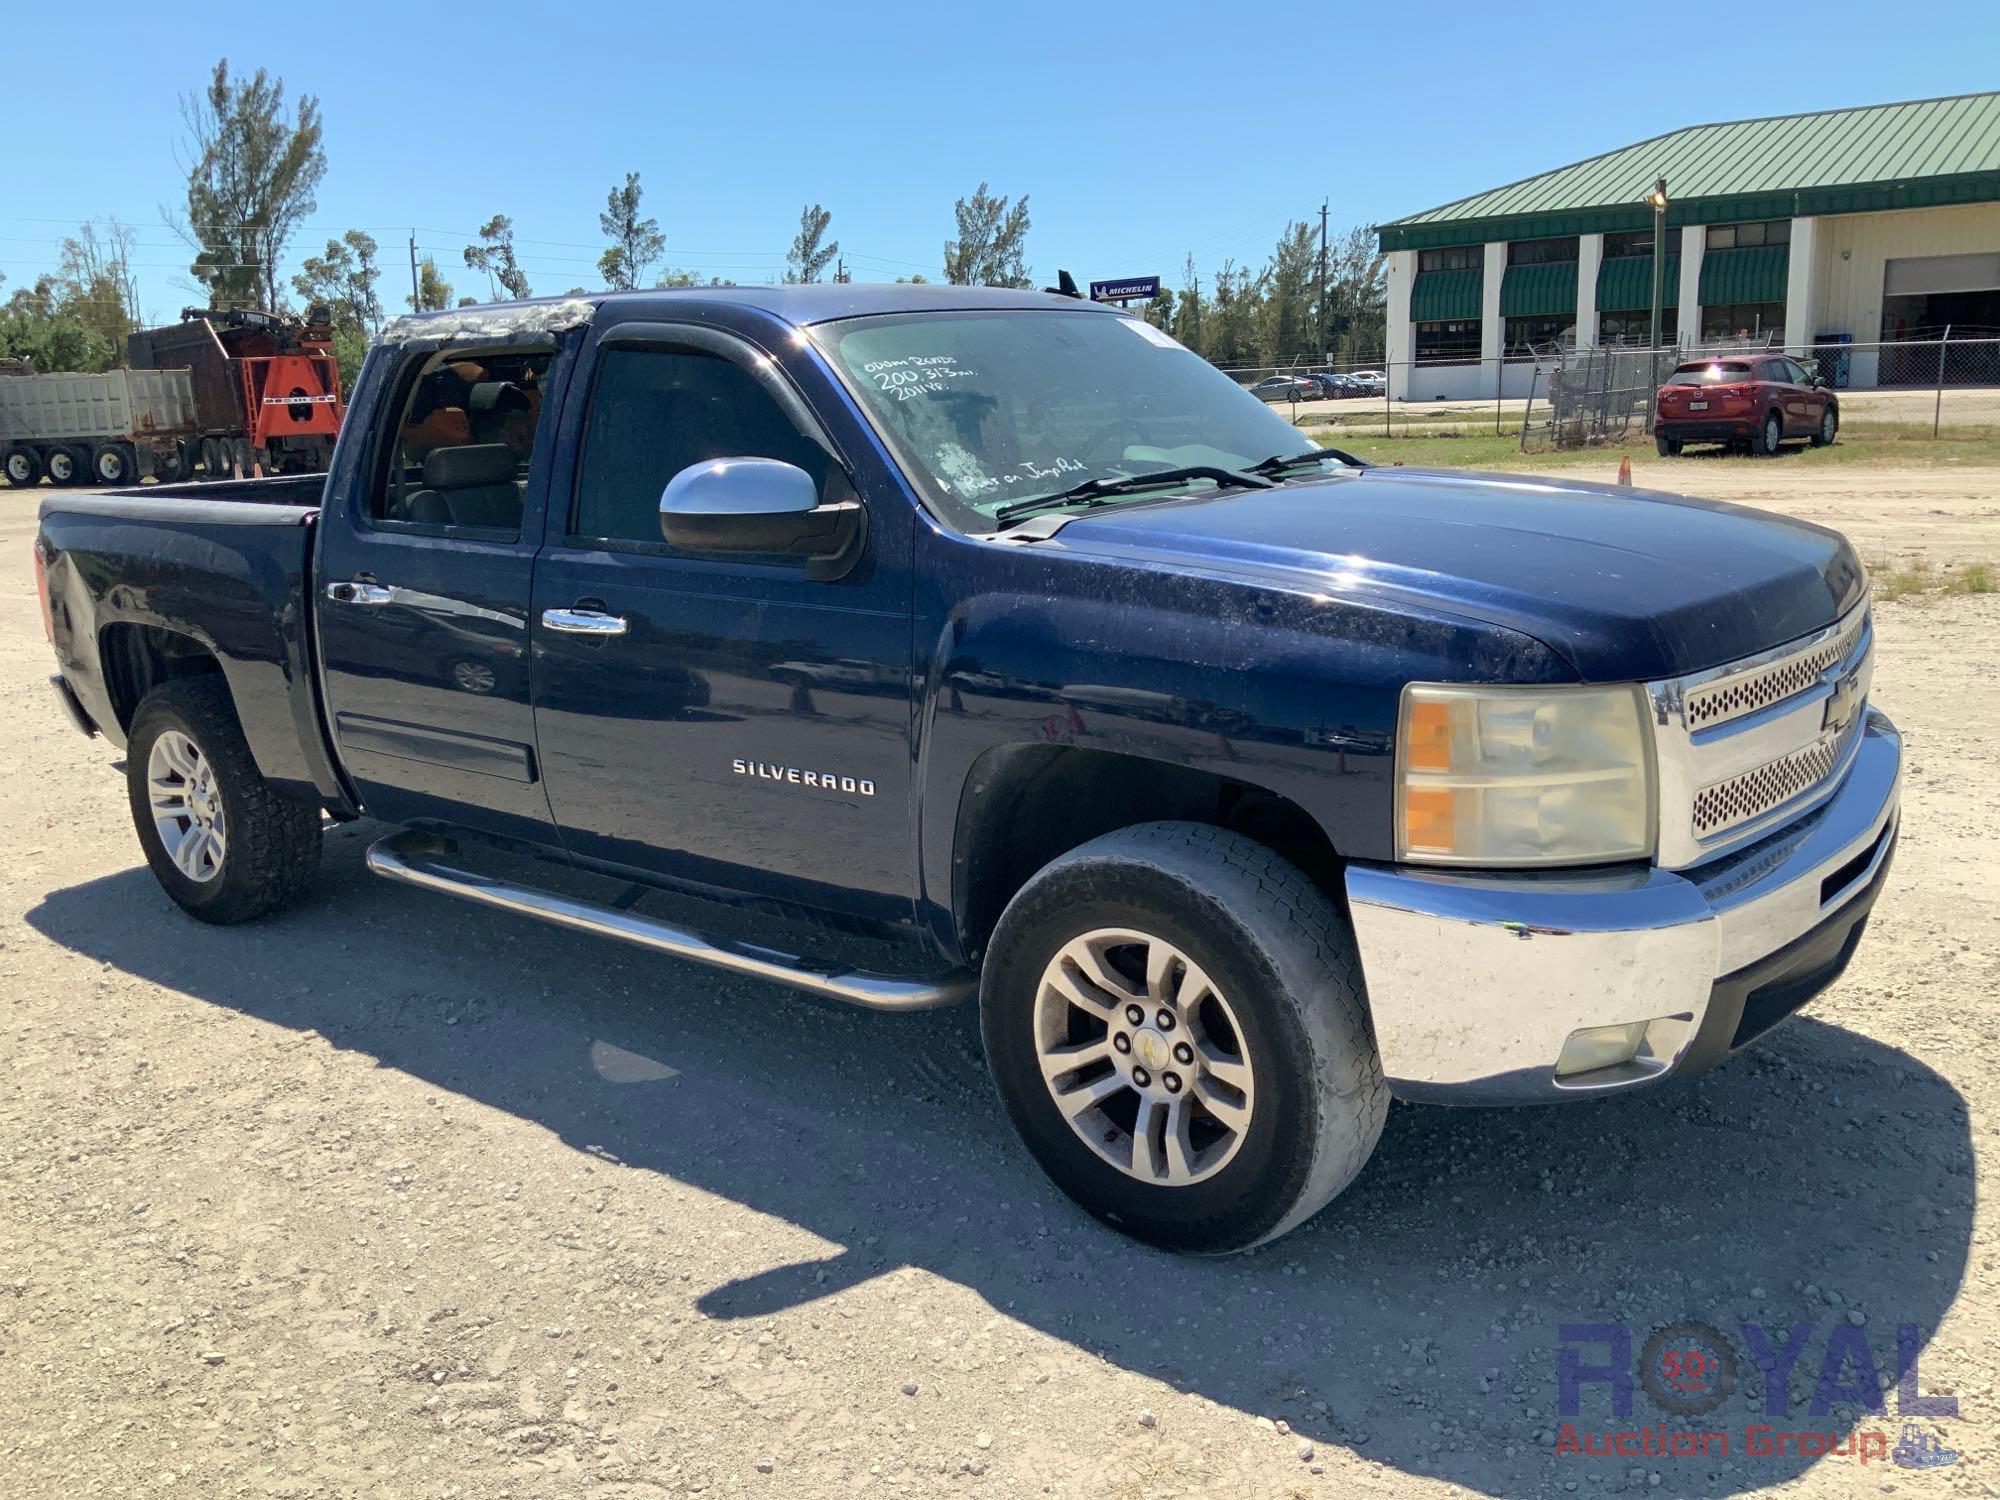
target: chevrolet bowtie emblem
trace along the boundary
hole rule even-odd
[[[1821,731],[1835,733],[1845,730],[1854,718],[1860,703],[1860,686],[1857,674],[1850,673],[1835,682],[1831,696],[1825,702]]]

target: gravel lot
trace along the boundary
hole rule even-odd
[[[0,1114],[0,1494],[194,1496],[1031,1495],[1727,1494],[1774,1485],[1805,1494],[1997,1492],[1995,1206],[1974,1184],[2000,1162],[1996,953],[2000,596],[1911,599],[1880,606],[1877,698],[1907,733],[1905,833],[1892,880],[1850,976],[1760,1049],[1698,1080],[1590,1107],[1481,1112],[1398,1106],[1361,1181],[1309,1226],[1264,1252],[1223,1262],[1177,1259],[1128,1244],[1069,1208],[1017,1148],[985,1080],[970,1011],[895,1018],[845,1010],[368,878],[360,866],[369,826],[332,833],[318,898],[270,923],[221,931],[182,918],[139,863],[114,754],[58,719],[28,565],[33,497],[1,499],[0,763],[23,796],[0,875],[0,1000],[8,1074]],[[1793,1377],[1794,1418],[1763,1418],[1758,1373],[1704,1425],[1732,1433],[1727,1456],[1588,1458],[1555,1453],[1559,1325],[1623,1321],[1635,1334],[1681,1319],[1814,1326]],[[1959,1417],[1925,1421],[1959,1456],[1939,1470],[1740,1450],[1745,1423],[1848,1432],[1852,1405],[1810,1418],[1805,1401],[1834,1327],[1858,1328],[1890,1381],[1898,1322],[1919,1329],[1923,1391],[1956,1393]],[[1993,551],[1993,479],[1855,469],[1845,498],[1758,492],[1759,502],[1879,529],[1870,496],[1922,489],[1882,540],[1948,558]],[[1633,1420],[1613,1423],[1594,1388],[1581,1426],[1630,1428],[1660,1420],[1642,1394]],[[1780,465],[1707,467],[1782,491]],[[1861,1430],[1900,1431],[1894,1396]]]

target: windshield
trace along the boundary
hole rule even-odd
[[[991,531],[998,511],[1009,504],[1061,492],[1086,481],[1202,466],[1239,470],[1274,455],[1310,451],[1314,446],[1298,429],[1200,357],[1141,320],[1102,312],[1012,310],[885,315],[818,325],[811,335],[841,372],[936,514],[962,531]],[[1174,488],[1211,488],[1217,481],[1196,478]]]
[[[1670,383],[1680,385],[1716,385],[1744,381],[1750,378],[1750,368],[1746,363],[1726,362],[1709,362],[1681,366],[1673,373]]]

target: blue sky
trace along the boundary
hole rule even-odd
[[[0,31],[7,69],[0,260],[8,290],[55,266],[60,238],[82,219],[114,214],[139,228],[141,297],[149,314],[171,316],[184,301],[185,256],[159,211],[182,201],[177,93],[200,88],[218,53],[244,71],[262,64],[322,101],[330,166],[309,225],[287,253],[292,263],[350,225],[382,241],[386,293],[405,296],[409,229],[462,293],[488,295],[460,252],[489,214],[513,215],[523,262],[537,292],[594,284],[605,192],[637,169],[675,264],[743,282],[779,277],[802,203],[824,202],[858,280],[937,271],[954,200],[987,179],[996,193],[1031,195],[1030,260],[1039,278],[1161,274],[1175,280],[1190,249],[1205,280],[1224,257],[1260,264],[1289,218],[1312,216],[1326,197],[1334,227],[1387,218],[1697,121],[1957,93],[2000,86],[2000,8],[1961,0],[1934,2],[1888,42],[1880,4],[1794,6],[1795,32],[1706,7],[1578,11],[1513,4],[1140,5],[1094,14],[1077,5],[837,7],[770,0],[757,5],[637,8],[342,3],[333,10],[141,5],[99,0],[89,5],[20,4]],[[1676,16],[1694,17],[1698,40],[1677,38]]]

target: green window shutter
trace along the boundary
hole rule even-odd
[[[1553,316],[1576,311],[1577,261],[1563,261],[1510,266],[1506,269],[1501,290],[1500,311],[1503,316]]]
[[[1600,312],[1625,312],[1650,308],[1652,292],[1652,256],[1610,258],[1601,263],[1598,280],[1597,306]],[[1662,286],[1663,308],[1675,308],[1678,304],[1679,274],[1679,255],[1669,254],[1664,259]]]
[[[1705,306],[1721,306],[1744,303],[1783,302],[1786,296],[1790,245],[1768,245],[1706,251],[1700,277],[1700,302]]]
[[[1411,295],[1411,318],[1413,322],[1477,319],[1482,315],[1482,270],[1474,268],[1464,270],[1420,273],[1414,278]]]

